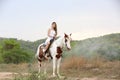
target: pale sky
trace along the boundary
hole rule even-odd
[[[64,33],[71,33],[73,34],[72,37],[74,40],[79,40],[88,38],[95,37],[107,34],[114,33],[120,33],[120,0],[0,0],[0,37],[15,38],[26,40],[34,41],[40,39],[47,37],[47,31],[53,21],[57,22],[58,28],[58,35],[62,35]]]

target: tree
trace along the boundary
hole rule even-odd
[[[8,40],[4,40],[3,50],[4,49],[5,50],[9,50],[17,48],[20,48],[20,44],[18,43],[16,39],[6,39]]]
[[[21,49],[20,44],[16,39],[6,39],[8,40],[4,40],[3,48],[3,52],[2,57],[4,62],[7,63],[13,63],[17,64],[23,62],[29,62],[31,60],[32,56],[31,52],[27,51],[28,50]]]
[[[23,62],[29,62],[30,61],[32,56],[31,55],[30,53],[29,55],[27,51],[24,51],[20,49],[15,49],[17,50],[13,49],[15,50],[7,51],[5,52],[3,56],[4,62],[7,63],[13,63],[17,64]]]

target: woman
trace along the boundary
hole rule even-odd
[[[46,41],[45,40],[45,44],[46,46],[44,50],[43,48],[43,52],[46,54],[48,50],[48,49],[53,42],[57,35],[57,26],[56,22],[52,22],[51,26],[48,30],[48,37]]]

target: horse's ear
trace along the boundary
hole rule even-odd
[[[68,36],[65,32],[64,35],[65,38],[68,37]]]
[[[72,34],[71,32],[70,37]]]

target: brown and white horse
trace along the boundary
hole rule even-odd
[[[59,72],[60,65],[62,56],[62,52],[64,52],[62,50],[65,45],[69,51],[71,48],[70,41],[71,43],[71,33],[70,35],[64,34],[64,36],[62,37],[60,37],[56,40],[55,40],[49,49],[49,51],[52,57],[53,61],[53,75],[51,76],[55,77],[56,75],[55,71],[57,67],[57,73],[58,77],[62,77],[61,76]],[[42,47],[42,45],[41,43],[38,47],[37,51],[36,56],[38,60],[39,66],[39,74],[40,72],[40,71],[42,59],[44,57],[42,51],[43,53],[41,45]],[[44,72],[46,75],[46,69],[47,65],[45,64],[44,68],[45,68]]]

